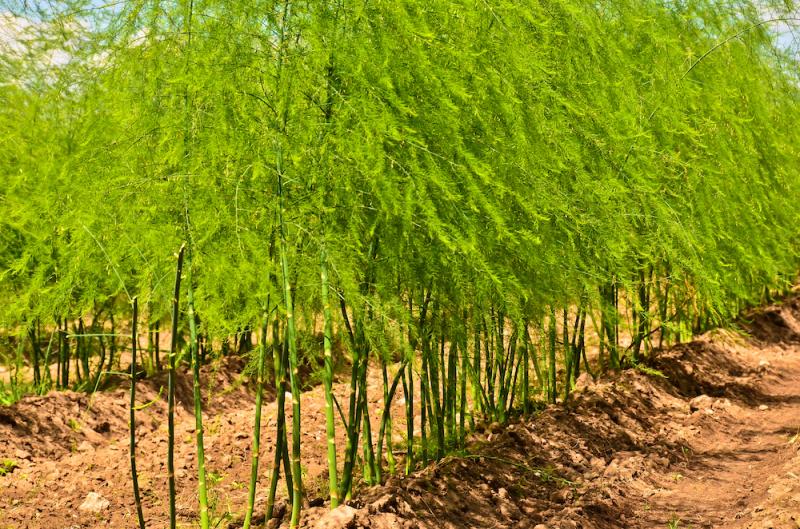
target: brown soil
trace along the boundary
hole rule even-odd
[[[304,527],[533,528],[732,528],[800,529],[800,390],[795,383],[800,375],[800,303],[797,299],[755,312],[740,323],[750,336],[721,330],[657,354],[651,365],[667,378],[632,370],[595,382],[585,379],[569,404],[550,407],[530,419],[501,428],[493,424],[472,436],[467,455],[449,457],[408,478],[392,477],[384,486],[360,490],[351,504],[332,513],[323,505],[305,509]],[[9,408],[0,408],[0,460],[11,459],[19,466],[0,479],[0,528],[133,528],[135,523],[127,453],[127,392],[122,388],[90,397],[70,392],[26,399]],[[206,408],[207,450],[212,478],[212,509],[219,516],[230,513],[220,527],[239,520],[246,502],[253,397],[233,374],[240,366],[224,366],[206,376],[215,383]],[[148,527],[167,527],[165,464],[166,442],[165,405],[158,392],[163,380],[140,381],[140,403],[155,402],[138,413],[138,464]],[[176,459],[178,469],[179,525],[194,527],[196,509],[194,451],[190,385],[183,379],[179,393]],[[320,388],[304,393],[304,467],[311,497],[326,479],[323,400]],[[262,469],[256,512],[262,512],[274,442],[275,403],[264,407]],[[109,507],[94,514],[78,509],[91,491],[110,501]],[[404,431],[402,407],[397,403],[395,432]],[[375,378],[372,396],[381,394],[380,378]],[[337,391],[344,399],[347,388],[339,384]],[[268,525],[276,527],[287,520],[274,519]]]

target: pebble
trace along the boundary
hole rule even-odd
[[[714,401],[712,398],[707,395],[701,395],[694,398],[690,401],[690,411],[706,410],[711,409],[713,405]]]
[[[355,523],[356,509],[346,505],[341,505],[334,509],[328,512],[319,519],[314,526],[315,529],[343,529],[352,527]]]
[[[90,492],[78,509],[87,512],[98,513],[109,508],[110,502],[99,494],[95,492]]]

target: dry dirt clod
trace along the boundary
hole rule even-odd
[[[550,499],[552,502],[562,504],[567,502],[571,499],[573,495],[570,489],[564,488],[566,489],[557,490],[551,494]]]
[[[389,494],[387,494],[382,496],[377,500],[371,503],[369,507],[370,512],[375,513],[384,512],[388,512],[396,503],[396,496]]]
[[[89,492],[82,504],[79,506],[79,510],[94,513],[99,513],[109,508],[110,502],[99,494],[95,492]]]
[[[707,395],[704,394],[694,398],[690,402],[690,410],[693,412],[698,411],[702,411],[706,410],[711,409],[714,403],[713,399]]]
[[[315,529],[348,529],[355,526],[355,519],[357,510],[347,505],[341,505],[330,511],[321,517],[314,526]]]
[[[521,518],[522,513],[513,503],[509,502],[505,502],[500,505],[499,510],[504,519],[517,520]]]
[[[14,453],[14,456],[18,459],[26,460],[30,460],[32,457],[30,453],[26,451],[21,449],[17,449]]]

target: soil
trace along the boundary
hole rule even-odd
[[[309,528],[507,528],[554,529],[749,528],[800,529],[800,371],[800,300],[796,298],[752,312],[740,320],[738,331],[714,331],[686,344],[655,352],[648,368],[628,371],[594,381],[584,375],[571,400],[504,427],[484,424],[470,439],[467,452],[444,459],[408,477],[390,477],[384,485],[359,489],[352,502],[331,512],[319,499],[304,511],[302,526]],[[127,389],[123,386],[91,396],[69,392],[29,398],[0,411],[0,463],[10,460],[16,466],[0,478],[0,528],[132,528],[136,526],[129,474]],[[242,366],[231,359],[203,375],[214,386],[205,403],[206,447],[210,472],[212,509],[219,527],[238,527],[246,502],[253,409],[252,392],[237,374]],[[159,392],[165,381],[155,377],[138,383],[139,404],[153,403],[137,413],[138,463],[147,527],[160,528],[168,526],[165,473],[166,433],[165,404]],[[189,379],[180,379],[176,442],[179,526],[194,527],[196,511],[193,420]],[[304,466],[309,497],[316,498],[326,482],[324,400],[320,387],[302,394]],[[263,414],[261,477],[255,510],[262,515],[274,442],[275,402],[272,390]],[[397,399],[395,417],[396,444],[404,427],[401,401]],[[284,509],[278,508],[268,527],[285,525]],[[376,370],[371,395],[381,395],[380,373]],[[347,387],[337,384],[337,395],[346,399]],[[380,399],[370,406],[378,413]]]

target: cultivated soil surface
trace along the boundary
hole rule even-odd
[[[740,321],[740,332],[714,331],[690,343],[657,352],[650,365],[664,376],[632,370],[596,381],[584,377],[573,399],[504,428],[492,424],[471,437],[467,455],[447,458],[409,477],[390,478],[384,486],[360,489],[351,503],[332,512],[317,502],[305,510],[303,525],[309,528],[510,528],[551,529],[752,528],[799,529],[800,521],[800,301],[796,298],[749,314]],[[29,398],[0,411],[0,461],[11,460],[18,466],[0,479],[0,528],[134,528],[136,524],[129,476],[127,390],[123,388],[93,395],[65,393]],[[212,388],[206,406],[206,449],[209,461],[212,508],[220,527],[237,527],[246,503],[253,397],[241,380],[233,375],[242,366],[225,364],[204,374]],[[147,527],[167,528],[166,445],[166,406],[158,392],[165,380],[140,381],[140,403],[154,402],[138,413],[138,463]],[[179,525],[194,528],[196,511],[193,421],[189,380],[180,381],[176,452]],[[324,402],[320,388],[303,394],[303,461],[310,498],[326,483]],[[256,510],[262,517],[274,442],[276,409],[273,390],[264,411],[262,438],[262,472]],[[402,405],[398,401],[395,414],[396,443],[402,443]],[[283,507],[267,526],[286,524]],[[370,394],[381,395],[380,378],[376,378]],[[344,400],[347,387],[338,384],[337,392]],[[380,401],[372,403],[377,417]]]

